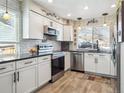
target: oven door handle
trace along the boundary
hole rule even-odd
[[[53,59],[57,59],[65,56],[53,56],[52,60]]]

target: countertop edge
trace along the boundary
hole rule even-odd
[[[0,61],[0,64],[11,63],[12,62],[24,60],[33,58],[45,56],[50,55],[52,55],[52,53],[50,54],[46,54],[36,55],[32,56],[34,55],[27,57],[21,58],[9,59],[11,60]]]

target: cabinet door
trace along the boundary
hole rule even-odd
[[[64,41],[73,41],[72,38],[73,40],[72,36],[73,36],[72,30],[73,32],[72,26],[64,26]]]
[[[46,83],[50,80],[51,80],[51,62],[42,62],[38,64],[38,86],[41,86]]]
[[[111,63],[110,67],[111,71],[110,70],[110,75],[115,76],[117,75],[117,63],[113,63],[112,59],[111,61],[110,65]]]
[[[29,23],[29,37],[33,39],[43,39],[43,17],[40,15],[34,12],[30,11],[30,16],[29,20],[30,18]]]
[[[70,53],[69,52],[65,52],[65,71],[69,69],[70,69]]]
[[[14,76],[14,72],[10,72],[6,73],[0,74],[0,93],[15,93],[15,89]]]
[[[36,88],[37,85],[36,80],[37,76],[36,78],[36,66],[32,66],[30,67],[24,68],[17,71],[17,92],[15,93],[29,93]]]
[[[84,58],[84,67],[85,71],[90,72],[96,72],[96,68],[95,59],[95,54],[89,53],[85,53]]]
[[[97,73],[104,74],[110,74],[110,60],[111,56],[108,54],[98,54],[98,58],[97,67]]]
[[[64,35],[63,30],[63,25],[59,24],[57,24],[57,29],[58,33],[57,40],[59,41],[63,41],[63,33]]]

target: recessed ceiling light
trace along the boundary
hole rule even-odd
[[[115,8],[116,6],[114,3],[112,6],[111,4],[111,8]]]
[[[49,3],[52,3],[54,1],[52,0],[48,0]]]
[[[69,17],[72,15],[70,13],[66,15]]]
[[[85,5],[84,10],[88,10],[88,6],[86,6]]]
[[[102,25],[105,27],[108,25],[105,23]]]

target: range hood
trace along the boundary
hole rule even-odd
[[[44,27],[44,35],[53,36],[57,36],[57,30],[54,28],[50,27],[46,25]]]

